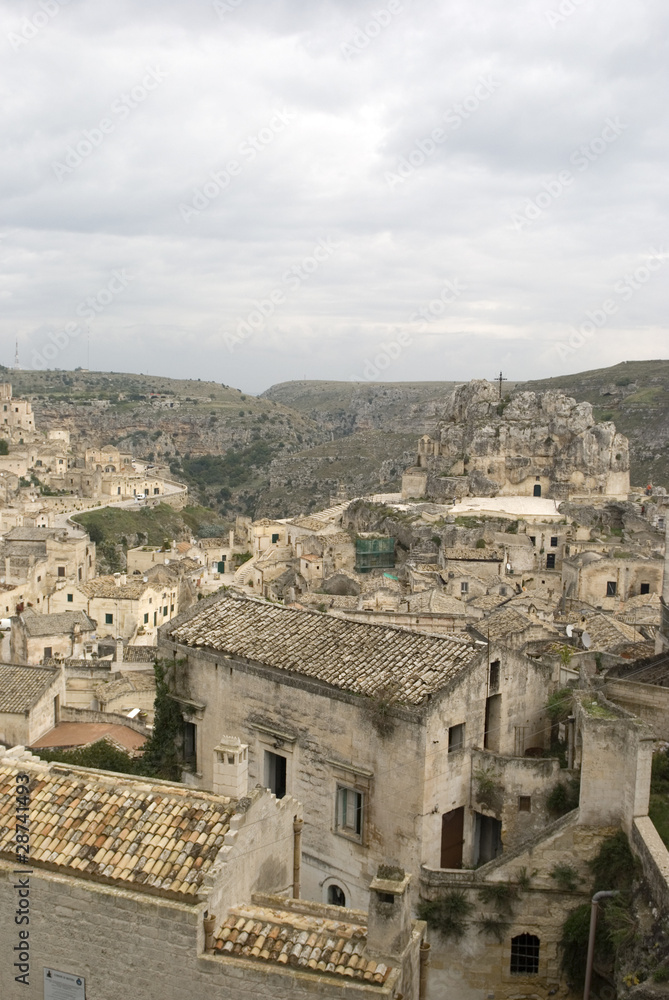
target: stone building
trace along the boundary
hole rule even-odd
[[[41,736],[57,723],[65,694],[63,677],[59,669],[0,663],[0,744],[10,747],[17,745],[28,745]]]
[[[0,383],[0,437],[14,441],[30,440],[35,431],[35,421],[30,402],[14,398],[12,392],[12,387],[10,383]]]
[[[67,581],[87,582],[96,575],[96,547],[87,536],[70,536],[65,531],[54,528],[16,527],[6,533],[0,545],[0,582],[10,585],[22,587],[26,602],[50,609],[50,597]]]
[[[91,619],[84,610],[42,614],[36,613],[32,608],[28,608],[11,619],[11,655],[13,663],[24,664],[37,664],[51,659],[88,658],[97,654],[97,645],[96,621]]]
[[[367,912],[310,904],[299,899],[301,806],[288,795],[281,800],[257,787],[241,800],[172,784],[72,766],[42,763],[19,747],[0,755],[0,905],[5,913],[14,912],[21,898],[30,898],[28,935],[12,920],[2,922],[0,941],[4,954],[16,957],[0,966],[0,993],[7,1000],[43,998],[45,974],[79,980],[86,995],[101,1000],[140,996],[141,1000],[162,1000],[169,996],[206,996],[208,1000],[344,1000],[362,997],[420,999],[420,951],[425,925],[411,921],[407,878],[400,872],[384,871],[371,884]],[[30,802],[31,854],[16,849],[15,826],[17,788]],[[17,873],[29,859],[24,882],[17,883]],[[30,897],[17,893],[17,884],[29,886]],[[54,824],[56,815],[68,818]]]
[[[566,597],[579,599],[606,610],[617,610],[621,604],[634,597],[662,592],[663,562],[659,559],[654,559],[621,549],[619,553],[610,555],[592,551],[584,551],[564,559],[562,569],[563,589]]]
[[[449,866],[476,864],[503,848],[508,849],[546,818],[545,797],[556,779],[554,764],[528,759],[508,771],[508,796],[492,811],[472,798],[472,773],[487,755],[523,757],[527,749],[547,746],[550,730],[543,706],[553,683],[550,669],[505,647],[340,619],[327,615],[215,595],[160,630],[159,655],[176,661],[173,681],[195,759],[195,775],[185,777],[205,788],[214,786],[217,749],[223,731],[249,747],[249,783],[262,782],[278,795],[291,794],[305,802],[304,889],[310,899],[362,906],[376,865],[389,859],[416,875],[422,863],[439,865],[449,847],[451,831],[457,829]],[[532,816],[517,812],[518,795],[535,796]]]
[[[629,491],[629,451],[627,439],[617,432],[613,423],[596,423],[590,402],[579,403],[558,391],[518,393],[509,400],[500,401],[497,387],[482,379],[457,387],[446,401],[434,437],[426,435],[420,440],[416,465],[407,471],[403,479],[403,497],[424,496],[442,497],[515,495],[552,497],[564,500],[572,496],[601,495],[626,497]]]

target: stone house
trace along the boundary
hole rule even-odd
[[[96,572],[96,545],[86,536],[71,536],[58,528],[16,527],[6,533],[0,547],[1,582],[24,587],[25,603],[45,604],[50,611],[50,599],[58,587],[70,581],[86,582],[94,577]]]
[[[178,614],[179,581],[173,577],[166,583],[146,577],[134,577],[129,580],[125,573],[100,577],[83,584],[74,584],[59,591],[51,598],[51,606],[59,611],[68,609],[83,610],[97,621],[99,637],[107,636],[133,639],[139,634],[147,641],[155,634],[158,627]]]
[[[557,778],[552,763],[524,758],[525,750],[546,746],[551,732],[543,706],[553,683],[550,669],[505,647],[357,622],[313,612],[215,595],[160,630],[158,652],[174,660],[173,694],[182,706],[194,763],[187,780],[207,789],[213,787],[217,748],[222,731],[249,747],[249,782],[262,782],[279,796],[290,793],[305,802],[304,889],[310,899],[362,906],[377,864],[389,859],[416,875],[422,863],[452,867],[479,862],[512,845],[527,832],[528,825],[546,821],[545,796]],[[472,774],[482,766],[480,755],[522,758],[514,768],[509,764],[508,795],[495,812],[474,800]],[[530,818],[517,807],[520,795],[533,800]]]
[[[35,432],[35,421],[30,402],[13,397],[11,383],[1,383],[0,388],[0,435],[12,441],[25,439],[29,440]]]
[[[25,883],[31,890],[29,944],[40,948],[38,969],[15,921],[4,921],[0,938],[5,954],[16,956],[16,966],[4,961],[0,970],[1,996],[34,1000],[43,996],[43,967],[56,978],[79,980],[87,995],[102,1000],[133,996],[154,1000],[170,996],[205,996],[210,1000],[344,1000],[365,997],[419,999],[421,946],[426,925],[411,920],[407,877],[402,872],[384,871],[371,884],[366,912],[312,904],[299,899],[301,806],[289,796],[280,799],[257,787],[244,799],[209,793],[174,784],[67,765],[45,764],[19,747],[0,755],[0,905],[6,913],[17,907],[17,867],[27,855],[17,849],[14,834],[17,787],[30,796],[32,841]],[[57,812],[71,820],[53,825]]]
[[[32,608],[28,608],[12,618],[10,645],[12,662],[19,664],[36,664],[53,659],[82,658],[97,655],[97,623],[83,610],[69,610],[58,613],[42,614],[36,613]]]
[[[564,558],[562,570],[562,583],[566,597],[579,599],[605,610],[618,610],[622,603],[635,596],[662,592],[663,560],[648,558],[622,550],[618,554],[608,555],[597,552],[587,551]]]
[[[41,736],[57,723],[65,692],[62,673],[55,668],[27,666],[0,663],[0,743],[6,746],[28,745]]]

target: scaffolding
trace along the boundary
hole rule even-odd
[[[376,569],[393,569],[395,564],[395,538],[383,536],[384,537],[359,537],[356,541],[356,571],[363,573]]]

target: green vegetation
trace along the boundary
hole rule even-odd
[[[556,819],[578,807],[580,791],[580,783],[577,778],[573,778],[566,782],[560,782],[552,790],[547,799],[547,809]]]
[[[602,890],[619,890],[620,896],[608,900],[600,907],[595,946],[595,959],[598,966],[612,966],[618,950],[631,942],[636,931],[635,923],[632,915],[632,885],[639,872],[640,866],[623,831],[617,833],[603,841],[597,855],[589,865],[594,881],[589,891],[589,895]],[[568,915],[563,925],[562,940],[562,966],[571,984],[581,989],[584,980],[590,919],[590,902],[578,907]]]
[[[509,921],[505,920],[500,917],[483,917],[479,924],[479,932],[495,938],[501,944],[504,940],[511,925]]]
[[[583,880],[581,878],[576,868],[570,864],[564,863],[556,863],[550,871],[550,877],[554,879],[560,889],[567,891],[575,891]]]
[[[96,544],[119,544],[122,538],[134,535],[144,540],[139,543],[160,546],[166,537],[178,539],[197,533],[204,525],[218,522],[218,516],[215,512],[199,506],[186,507],[179,512],[167,504],[162,503],[155,507],[144,507],[139,510],[102,508],[76,515],[72,519],[78,523],[85,529]]]
[[[460,515],[455,517],[455,523],[456,525],[468,528],[476,528],[482,525],[483,521],[478,517],[471,515]]]
[[[9,454],[9,442],[5,439],[0,439],[0,456],[5,456]]]
[[[484,539],[482,538],[481,538],[476,541],[475,549],[483,549],[486,547],[486,543]]]
[[[496,882],[491,882],[483,886],[479,891],[479,898],[483,904],[491,905],[496,909],[499,914],[510,914],[517,899],[517,887],[506,883]]]
[[[55,751],[51,752],[43,750],[34,751],[42,760],[58,762],[134,775],[144,774],[142,757],[134,758],[127,753],[115,747],[103,738],[89,746],[71,750]]]
[[[418,919],[426,921],[431,929],[439,931],[444,938],[457,940],[463,937],[467,927],[467,920],[474,908],[473,904],[468,899],[463,891],[453,890],[445,893],[439,900],[420,901],[417,908]]]
[[[654,754],[652,765],[651,788],[649,811],[649,815],[666,847],[669,847],[669,755],[665,749]]]
[[[213,486],[236,487],[250,480],[253,475],[253,469],[261,468],[269,465],[275,453],[268,443],[257,440],[252,446],[240,449],[231,449],[223,455],[206,455],[194,458],[182,458],[171,463],[171,472],[183,478],[190,484],[197,486]]]

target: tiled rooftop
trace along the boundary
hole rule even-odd
[[[316,678],[339,688],[371,696],[395,684],[397,701],[419,704],[430,694],[440,689],[476,656],[476,648],[467,641],[421,634],[397,627],[355,622],[325,614],[280,606],[250,599],[243,600],[217,595],[216,600],[165,627],[164,636],[185,645],[209,648],[293,673]]]
[[[31,864],[42,865],[137,890],[177,894],[180,898],[194,901],[207,871],[211,868],[222,846],[234,808],[232,800],[168,783],[59,764],[11,760],[0,755],[0,856],[15,857],[15,775],[19,772],[31,775]]]
[[[0,712],[13,713],[25,713],[32,707],[47,690],[57,676],[56,670],[43,667],[23,666],[7,664],[0,664]]]
[[[148,585],[144,583],[141,577],[137,580],[130,580],[124,584],[116,582],[114,576],[100,576],[86,583],[79,584],[79,588],[88,598],[138,599],[142,596]]]
[[[75,626],[79,626],[81,632],[91,632],[96,630],[96,623],[83,611],[72,611],[50,614],[36,614],[31,608],[19,615],[25,627],[27,634],[31,637],[38,637],[73,633]]]
[[[385,983],[391,971],[391,967],[366,955],[367,928],[363,925],[261,906],[241,906],[232,907],[222,927],[215,936],[215,953],[297,968],[303,971],[345,977],[380,986]]]
[[[504,608],[477,622],[475,628],[478,633],[493,640],[500,640],[510,635],[519,633],[533,626],[540,627],[547,631],[557,632],[553,625],[546,622],[537,622],[522,612],[509,608]]]

